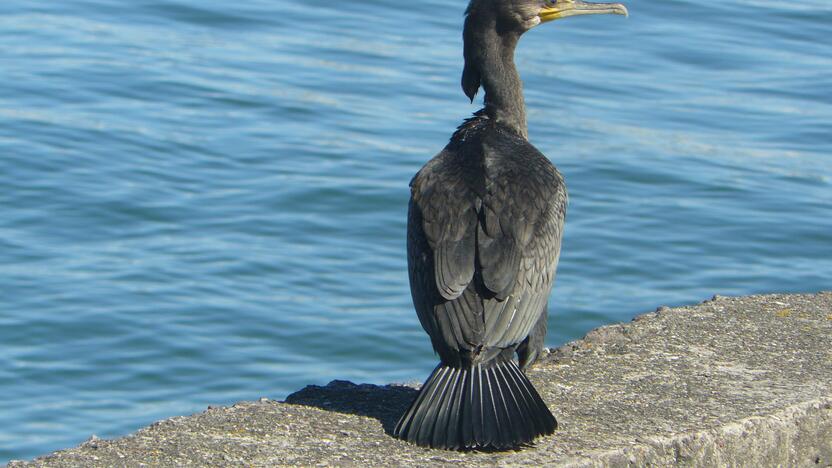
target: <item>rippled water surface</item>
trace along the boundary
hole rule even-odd
[[[445,143],[457,124],[478,107],[467,103],[460,89],[462,0],[324,2],[316,0],[197,1],[193,0],[5,0],[0,3],[0,455],[0,463],[74,445],[94,434],[114,438],[157,420],[243,399],[281,398],[305,385],[339,379],[376,383],[422,380],[437,361],[411,307],[403,249],[408,178]],[[813,291],[832,288],[832,5],[827,0],[694,2],[685,0],[631,0],[631,17],[576,18],[540,27],[525,36],[516,58],[525,82],[532,142],[553,160],[567,179],[571,202],[558,278],[551,303],[550,346],[578,337],[597,325],[625,320],[663,304],[691,304],[716,293],[730,295],[780,291]]]

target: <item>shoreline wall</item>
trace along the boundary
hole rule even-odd
[[[113,440],[92,439],[79,446],[25,462],[11,461],[9,467],[222,466],[346,465],[351,466],[427,466],[457,464],[492,466],[641,466],[645,465],[726,466],[832,466],[832,293],[716,298],[694,306],[660,310],[639,316],[630,323],[600,327],[584,338],[550,351],[528,374],[560,423],[559,431],[522,450],[506,452],[452,452],[415,447],[390,437],[394,423],[416,393],[411,387],[362,385],[337,380],[324,387],[310,386],[279,402],[266,399],[210,409],[202,413],[160,421],[129,436]]]

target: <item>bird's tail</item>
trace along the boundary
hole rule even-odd
[[[557,422],[531,383],[513,360],[501,356],[496,359],[470,368],[459,369],[440,364],[429,377],[411,405],[398,422],[394,432],[395,437],[423,446],[447,449],[487,448],[508,449],[530,442],[538,436],[553,433],[557,426]]]

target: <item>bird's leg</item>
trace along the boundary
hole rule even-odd
[[[527,338],[517,347],[517,352],[519,359],[519,363],[521,370],[525,371],[529,367],[535,363],[543,350],[547,331],[548,321],[548,304],[546,304],[538,319]]]

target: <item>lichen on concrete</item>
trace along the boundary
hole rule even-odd
[[[832,292],[809,295],[771,295],[730,298],[718,297],[693,307],[663,308],[622,325],[610,325],[590,332],[586,337],[551,351],[529,374],[560,423],[559,431],[531,446],[508,452],[455,452],[418,448],[390,437],[393,424],[415,394],[411,387],[362,385],[336,381],[324,387],[310,386],[279,402],[265,399],[212,409],[202,413],[158,422],[129,436],[113,440],[91,439],[82,445],[27,462],[11,462],[10,467],[221,466],[307,466],[314,465],[389,466],[477,465],[498,466],[832,466]]]

